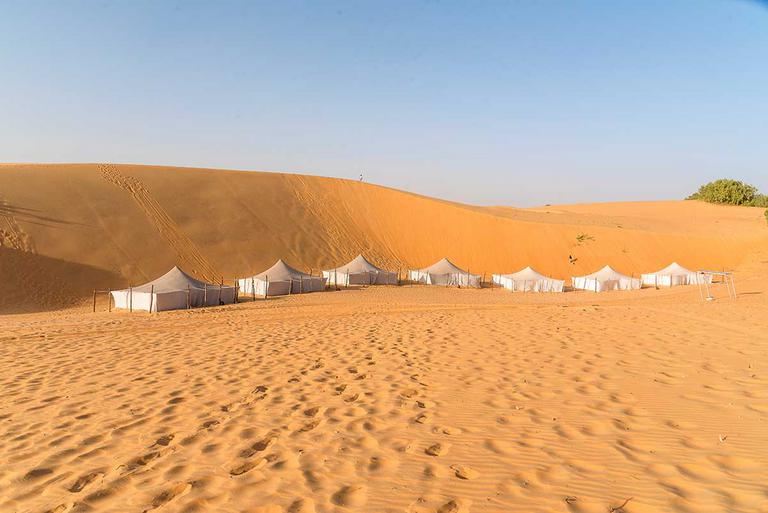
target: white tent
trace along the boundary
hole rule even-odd
[[[336,268],[322,271],[323,276],[329,285],[340,285],[344,286],[355,285],[398,285],[398,280],[397,273],[388,271],[377,267],[371,263],[361,255],[358,256],[346,264]]]
[[[272,296],[322,291],[325,286],[325,279],[296,270],[279,259],[274,265],[262,273],[246,278],[237,281],[243,294],[251,294],[261,296]]]
[[[584,276],[576,277],[572,277],[572,285],[574,289],[584,290],[598,292],[613,290],[620,290],[641,289],[641,280],[619,273],[607,265],[604,268],[594,273]]]
[[[177,267],[173,267],[170,271],[155,280],[139,286],[111,292],[116,308],[154,312],[204,306],[211,306],[234,303],[235,288],[231,286],[225,286],[203,282],[190,276]]]
[[[480,275],[471,274],[467,271],[460,269],[452,263],[446,258],[443,259],[428,267],[416,270],[409,270],[408,275],[410,281],[432,285],[458,286],[473,287],[480,287]]]
[[[703,274],[685,268],[674,262],[672,264],[656,272],[652,273],[642,274],[641,279],[644,285],[659,287],[668,287],[680,285],[689,285],[703,283],[711,283],[712,275]]]
[[[512,291],[533,292],[563,292],[564,284],[564,280],[557,280],[541,274],[529,267],[515,273],[501,275],[493,274],[493,282],[503,287]]]

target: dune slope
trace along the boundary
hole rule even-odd
[[[607,263],[626,273],[636,274],[658,268],[674,260],[691,267],[735,267],[768,240],[760,209],[720,207],[696,202],[667,202],[549,207],[538,209],[484,208],[453,203],[359,182],[301,175],[128,165],[84,164],[49,165],[8,164],[0,166],[0,247],[7,249],[0,254],[0,312],[58,308],[83,300],[92,289],[116,288],[143,282],[178,264],[202,279],[227,281],[263,270],[279,257],[312,272],[342,263],[361,252],[380,265],[394,269],[427,265],[444,256],[475,273],[510,272],[529,265],[560,278],[590,272]],[[53,280],[57,291],[44,292]],[[27,291],[18,291],[20,275]],[[578,260],[570,265],[569,254]]]

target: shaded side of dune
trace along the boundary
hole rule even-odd
[[[93,289],[105,290],[116,287],[124,281],[123,277],[116,273],[90,266],[43,256],[14,249],[0,247],[0,314],[22,313],[58,309],[76,305],[91,296]]]
[[[230,280],[263,271],[279,257],[308,272],[335,267],[362,253],[376,264],[394,270],[426,266],[445,256],[474,273],[513,272],[530,265],[542,273],[566,279],[593,271],[608,263],[623,273],[636,275],[666,266],[673,260],[691,268],[734,268],[768,240],[762,212],[690,202],[675,202],[521,210],[469,206],[355,181],[289,174],[110,164],[0,164],[0,247],[14,249],[0,260],[0,280],[6,293],[2,304],[47,309],[70,305],[88,296],[93,288],[121,287],[148,281],[177,264],[198,278],[209,281]]]

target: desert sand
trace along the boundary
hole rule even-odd
[[[509,273],[530,265],[545,274],[563,278],[593,272],[608,263],[618,271],[634,275],[659,269],[675,260],[689,268],[733,269],[768,243],[762,209],[725,207],[696,202],[679,201],[561,206],[526,209],[476,207],[438,200],[356,181],[287,174],[100,164],[38,165],[0,164],[0,313],[46,310],[76,305],[94,289],[106,290],[149,281],[177,265],[199,278],[214,282],[260,273],[280,258],[306,271],[335,267],[363,252],[374,264],[393,269],[422,268],[448,256],[455,264],[476,274]],[[570,265],[569,254],[578,259]]]
[[[766,368],[768,309],[768,232],[760,210],[681,202],[554,206],[526,209],[459,205],[356,182],[290,175],[96,165],[1,167],[2,229],[0,348],[0,511],[215,512],[745,512],[768,511],[768,374]],[[137,283],[179,263],[201,275],[237,276],[256,271],[281,255],[308,269],[334,265],[360,252],[388,266],[425,265],[445,255],[476,273],[507,272],[529,265],[559,277],[591,271],[606,263],[634,275],[677,261],[686,266],[735,269],[739,299],[730,300],[722,286],[714,287],[715,301],[703,302],[696,287],[604,293],[515,294],[499,289],[472,290],[422,286],[372,287],[259,300],[230,306],[153,314],[106,311],[105,299],[90,313],[89,290]]]

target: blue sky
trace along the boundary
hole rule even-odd
[[[680,198],[702,183],[722,176],[743,179],[768,192],[768,3],[748,0],[653,0],[457,2],[448,1],[370,2],[34,1],[0,1],[0,162],[124,162],[297,172],[351,178],[363,172],[367,181],[468,203],[513,205]]]

